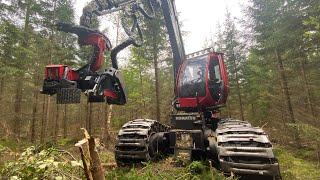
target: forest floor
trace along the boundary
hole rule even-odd
[[[37,148],[30,148],[30,144],[17,143],[13,141],[5,140],[0,140],[0,180],[4,177],[22,177],[22,179],[37,178],[45,179],[49,177],[55,179],[83,179],[84,177],[81,171],[81,165],[78,149],[73,146],[73,140],[65,140],[58,142],[59,145],[48,148],[44,146],[41,147],[42,151],[37,151]],[[114,156],[112,150],[101,150],[100,155],[105,169],[106,179],[218,179],[238,179],[235,177],[226,177],[216,170],[204,162],[194,162],[190,164],[179,166],[172,156],[158,162],[144,164],[143,166],[130,168],[116,168]],[[302,158],[303,153],[308,154],[302,150],[296,151],[294,149],[286,148],[281,146],[275,145],[275,153],[280,163],[281,172],[283,179],[312,180],[320,179],[319,163]]]

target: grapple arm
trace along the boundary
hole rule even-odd
[[[65,65],[52,65],[46,66],[46,73],[42,93],[50,95],[57,94],[57,103],[61,104],[76,103],[80,103],[80,92],[82,91],[87,94],[89,102],[101,102],[105,101],[110,104],[117,104],[121,105],[126,103],[126,96],[122,83],[120,71],[116,68],[110,68],[101,73],[98,72],[101,68],[104,61],[104,53],[111,50],[111,44],[108,38],[100,32],[86,27],[63,23],[57,23],[57,29],[64,32],[76,34],[78,37],[78,42],[80,46],[88,45],[94,47],[92,55],[88,63],[84,66],[77,70],[75,70]],[[113,64],[117,64],[116,59],[113,59]]]

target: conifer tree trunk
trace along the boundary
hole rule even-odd
[[[104,104],[104,118],[105,116],[104,120],[105,118],[104,123],[104,127],[103,138],[104,142],[106,142],[110,139],[110,135],[109,131],[110,127],[110,122],[107,120],[109,120],[108,115],[108,109],[111,107],[107,105],[109,104]]]
[[[155,87],[156,93],[155,91],[156,97],[156,120],[161,121],[160,112],[160,93],[159,88],[160,90],[159,83],[159,74],[158,61],[158,57],[156,53],[157,52],[154,52],[153,57],[154,64],[155,76]]]
[[[239,103],[240,110],[241,120],[244,121],[243,103],[242,101],[241,92],[240,84],[238,74],[238,70],[236,62],[236,59],[234,55],[233,60],[233,64],[235,79],[237,87],[237,92]]]
[[[282,90],[285,100],[289,117],[290,123],[295,124],[296,124],[296,122],[293,110],[291,101],[291,97],[289,91],[288,83],[286,75],[284,70],[283,61],[277,49],[275,49],[275,53],[278,65],[278,70],[280,74],[280,79]],[[293,129],[294,140],[296,141],[297,145],[300,145],[299,138],[299,134],[297,130],[298,129]]]
[[[38,99],[38,89],[36,88],[37,86],[34,88],[33,101],[32,119],[30,129],[31,135],[30,139],[33,144],[35,141],[35,137],[36,131],[35,133],[36,117],[37,113]]]
[[[85,123],[85,127],[88,131],[89,127],[89,122],[88,124],[89,120],[89,103],[87,102],[85,106],[86,110],[86,116]]]
[[[59,104],[56,104],[56,115],[55,119],[54,123],[55,121],[54,126],[54,142],[57,142],[58,135],[59,129]]]
[[[43,143],[45,138],[44,135],[45,137],[45,123],[47,104],[47,99],[46,97],[48,96],[44,95],[42,96],[44,97],[43,100],[42,115],[41,121],[40,134],[40,143]]]
[[[145,95],[144,90],[143,84],[142,69],[140,61],[138,65],[139,70],[139,74],[140,84],[141,90],[142,106],[144,108],[141,108],[141,115],[144,114],[146,106],[144,98]]]
[[[296,121],[294,115],[291,101],[291,97],[289,91],[287,78],[284,70],[283,61],[279,54],[277,50],[274,52],[276,53],[276,57],[278,62],[278,69],[280,74],[280,78],[282,89],[288,110],[290,121],[292,123],[296,123]]]
[[[63,124],[63,138],[66,138],[67,136],[67,132],[68,134],[67,129],[67,104],[64,105],[64,109]]]
[[[254,117],[256,113],[255,111],[255,107],[253,103],[251,103],[251,113],[252,117]]]
[[[22,78],[21,80],[19,76],[18,81],[17,79],[15,87],[16,87],[14,106],[14,113],[15,111],[14,118],[14,133],[16,138],[18,139],[20,138],[21,128],[21,120],[22,116],[21,111],[22,93],[23,84],[22,83]]]
[[[3,77],[1,77],[0,80],[0,103],[2,103],[2,102],[4,91],[5,78]]]
[[[314,109],[312,101],[311,89],[309,83],[309,81],[306,75],[305,68],[305,60],[303,58],[299,58],[300,62],[300,66],[303,80],[305,92],[307,97],[307,103],[310,111],[314,119],[316,119],[316,115]]]
[[[54,49],[52,45],[55,41],[54,34],[54,32],[53,25],[50,30],[50,34],[51,33],[49,38],[51,41],[49,51],[49,60],[48,64],[52,64],[53,63],[53,59],[54,53],[53,54]],[[50,108],[51,100],[51,96],[48,96],[46,110],[45,128],[45,132],[47,132],[48,126],[50,126]],[[56,13],[55,15],[56,11],[56,0],[54,0],[53,3],[53,14],[52,21],[56,20],[55,19]]]
[[[4,95],[3,97],[4,91],[4,84],[5,80],[4,82],[4,77],[1,77],[0,80],[0,109],[1,107],[0,114],[4,113],[3,112],[3,106],[4,104],[3,99]],[[8,133],[7,135],[9,135]]]
[[[230,119],[232,116],[231,111],[231,107],[230,102],[226,102],[227,110],[227,114]]]
[[[44,121],[44,143],[46,139],[46,134],[48,131],[48,127],[50,122],[50,118],[51,102],[51,96],[48,96],[47,99],[47,103],[45,112],[46,114]]]
[[[88,109],[88,130],[89,134],[92,134],[92,118],[93,120],[92,115],[92,104],[93,103],[89,102]]]
[[[16,91],[14,103],[14,110],[15,114],[14,121],[14,132],[17,138],[19,139],[20,137],[22,115],[21,108],[22,99],[23,79],[24,74],[23,72],[19,73],[19,74],[17,78],[15,87]],[[25,48],[28,48],[29,34],[28,35],[29,30],[30,16],[30,1],[28,0],[26,2],[26,9],[24,25],[24,33],[22,46]],[[20,57],[21,59],[26,57],[26,53],[22,52]]]

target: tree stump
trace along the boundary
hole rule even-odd
[[[94,138],[90,136],[86,129],[82,128],[85,137],[77,143],[74,145],[79,148],[84,168],[85,174],[87,180],[105,180],[104,174],[104,170],[98,153],[96,147],[96,143]]]

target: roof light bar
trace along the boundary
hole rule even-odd
[[[196,57],[203,55],[208,54],[215,51],[214,50],[211,46],[210,48],[208,48],[198,51],[192,53],[187,55],[186,58],[187,59],[193,58]]]

